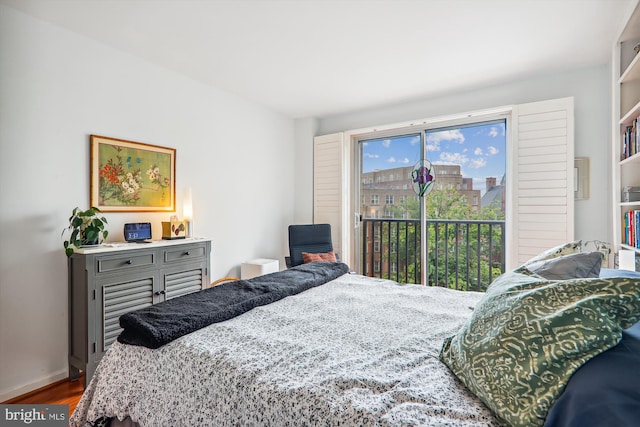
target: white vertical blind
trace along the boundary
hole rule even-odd
[[[348,224],[345,220],[348,195],[348,177],[344,174],[345,157],[344,134],[340,133],[314,137],[314,146],[313,197],[314,202],[313,223],[327,223],[331,225],[334,250],[345,260],[349,260],[348,245],[349,238],[344,238],[343,234],[349,231]]]
[[[513,178],[509,187],[513,192],[512,233],[507,246],[513,257],[506,268],[511,268],[524,262],[533,256],[551,247],[574,240],[574,131],[573,98],[558,99],[514,106],[513,113],[513,146],[510,158],[513,163]]]

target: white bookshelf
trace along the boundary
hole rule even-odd
[[[640,115],[640,55],[634,50],[634,46],[640,46],[640,2],[638,2],[621,32],[614,49],[612,57],[613,69],[613,136],[612,140],[613,200],[613,242],[615,250],[620,249],[632,250],[640,254],[640,249],[625,242],[625,215],[632,210],[640,210],[640,202],[623,202],[622,195],[624,188],[628,186],[640,186],[640,153],[625,158],[623,154],[624,136],[625,131]]]

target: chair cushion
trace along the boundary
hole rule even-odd
[[[325,253],[312,253],[302,252],[303,260],[305,264],[307,263],[321,261],[337,262],[336,256],[333,251]]]

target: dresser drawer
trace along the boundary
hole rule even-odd
[[[203,243],[203,245],[194,245],[184,246],[173,248],[168,248],[164,250],[164,255],[163,259],[165,263],[181,262],[190,260],[197,261],[204,259],[206,252],[206,247]]]
[[[121,254],[117,256],[97,258],[97,274],[102,274],[117,271],[121,271],[141,267],[153,266],[155,263],[155,252],[140,253],[136,252],[137,253]]]

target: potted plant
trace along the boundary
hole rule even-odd
[[[69,240],[65,240],[63,243],[66,255],[69,257],[73,254],[75,248],[79,248],[83,246],[96,245],[108,237],[108,232],[105,228],[107,221],[105,217],[99,215],[100,211],[97,207],[92,207],[83,211],[77,207],[73,209],[71,217],[69,219],[69,226],[63,232],[63,236],[67,230],[70,234]]]

